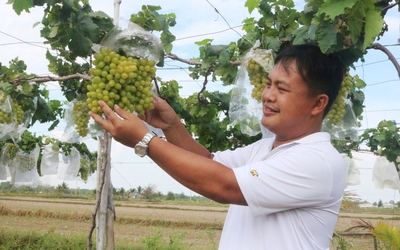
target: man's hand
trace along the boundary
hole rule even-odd
[[[167,130],[180,123],[180,119],[172,108],[166,101],[157,96],[153,96],[153,99],[154,109],[148,110],[146,110],[145,115],[139,115],[138,117],[145,121],[154,127],[159,128],[163,130]]]
[[[115,112],[103,101],[99,101],[99,104],[103,111],[106,117],[106,119],[90,111],[89,114],[100,126],[111,134],[115,140],[125,145],[130,147],[134,147],[144,136],[149,130],[142,120],[135,115],[129,112],[122,109],[116,105],[114,108]]]

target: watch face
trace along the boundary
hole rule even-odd
[[[136,145],[135,148],[135,153],[141,157],[145,157],[143,156],[147,155],[147,146],[141,145]]]

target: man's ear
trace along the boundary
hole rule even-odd
[[[329,99],[329,97],[325,94],[320,94],[316,96],[314,107],[313,106],[312,113],[313,115],[317,115],[321,113],[323,114],[326,107],[328,103]]]

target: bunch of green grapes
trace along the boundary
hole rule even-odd
[[[17,102],[13,101],[11,105],[11,112],[8,112],[5,110],[0,109],[0,124],[9,124],[13,122],[13,118],[17,118],[16,119],[17,124],[22,124],[23,120],[23,116],[24,112],[22,108]],[[7,96],[3,91],[0,91],[0,105],[4,104],[6,100]]]
[[[16,157],[16,161],[17,159],[19,163],[18,168],[21,172],[27,172],[33,170],[36,166],[37,163],[35,158],[32,156],[28,154],[18,154]]]
[[[331,108],[329,112],[326,117],[333,125],[336,125],[340,123],[343,119],[345,112],[345,99],[347,96],[349,90],[353,87],[353,83],[352,78],[349,74],[348,70],[342,82],[340,91]]]
[[[11,116],[9,112],[6,112],[6,110],[0,109],[0,124],[4,124],[12,122],[11,121]],[[6,100],[7,96],[4,92],[0,90],[0,106],[4,104]]]
[[[258,101],[261,101],[262,93],[266,85],[267,81],[268,74],[262,66],[257,62],[253,59],[250,59],[248,64],[247,67],[247,71],[251,85],[253,85],[252,93],[251,97]]]
[[[74,122],[76,126],[75,127],[76,130],[80,136],[85,137],[88,133],[89,132],[88,125],[90,117],[88,116],[89,108],[85,101],[79,100],[74,102],[73,109],[73,116]]]
[[[91,82],[87,87],[87,104],[92,112],[102,115],[102,111],[98,104],[98,100],[103,100],[111,109],[116,104],[120,107],[130,112],[135,111],[140,114],[144,114],[145,110],[154,108],[152,101],[152,85],[151,81],[156,72],[155,61],[144,58],[137,58],[122,56],[110,49],[101,48],[99,53],[95,54],[93,63],[96,67],[89,70],[92,77]]]
[[[19,150],[18,146],[13,143],[7,143],[6,146],[5,152],[9,159],[12,160],[14,159],[19,151]]]
[[[94,172],[97,168],[97,161],[89,160],[90,159],[81,158],[80,161],[80,167],[79,174],[82,180],[87,181],[90,174]]]

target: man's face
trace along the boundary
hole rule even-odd
[[[294,60],[284,67],[280,64],[277,64],[269,75],[269,81],[262,94],[263,112],[263,116],[261,122],[264,126],[277,135],[277,137],[286,138],[289,140],[304,136],[308,133],[308,128],[311,124],[311,111],[315,103],[316,99],[312,97],[308,94],[308,89],[306,84],[298,73],[297,67]]]

